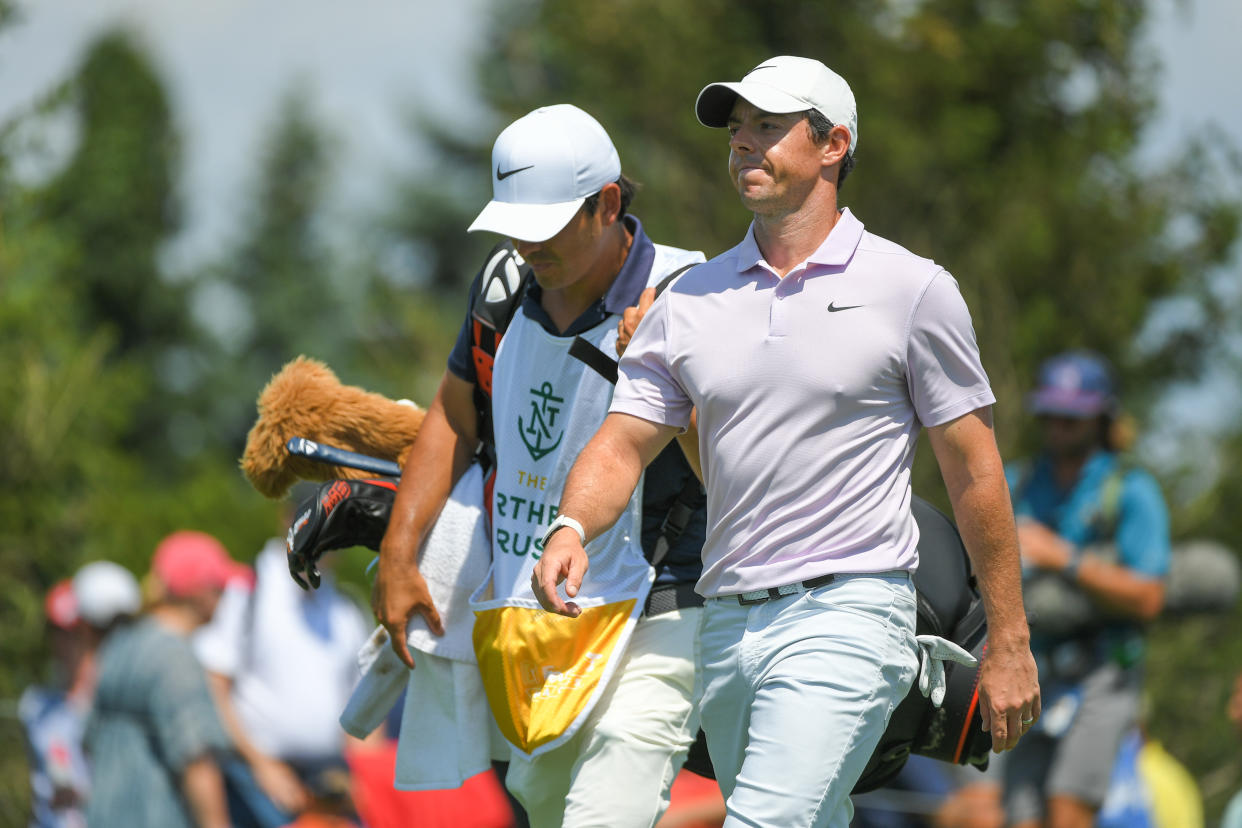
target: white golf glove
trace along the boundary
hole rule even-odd
[[[976,658],[970,653],[951,641],[933,635],[920,635],[915,637],[920,651],[920,665],[918,685],[923,696],[930,697],[935,707],[940,708],[946,694],[945,661],[952,661],[965,666],[974,666],[978,663]]]

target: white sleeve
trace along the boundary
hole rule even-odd
[[[956,282],[947,272],[941,271],[928,284],[913,311],[907,345],[907,382],[917,416],[924,427],[940,425],[995,402],[988,378],[983,368],[969,311]]]

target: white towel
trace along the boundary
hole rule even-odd
[[[398,743],[394,785],[399,790],[438,790],[459,788],[466,780],[488,769],[493,758],[506,760],[510,758],[509,748],[492,719],[477,666],[432,655],[423,655],[415,670],[409,672],[409,681]]]
[[[430,632],[421,616],[414,616],[407,629],[407,643],[419,651],[469,663],[476,663],[471,637],[474,619],[469,603],[470,594],[486,578],[491,561],[489,532],[483,504],[483,475],[479,464],[472,464],[456,485],[424,544],[419,561],[419,570],[425,580],[445,628],[445,636],[439,637]]]
[[[486,576],[490,563],[489,541],[483,506],[483,477],[479,465],[473,464],[457,483],[423,546],[419,566],[446,630],[442,638],[431,633],[421,615],[413,617],[407,626],[407,643],[415,650],[416,672],[434,656],[463,663],[477,676],[476,662],[471,639],[473,616],[469,606],[469,595]],[[358,738],[365,738],[386,718],[406,685],[408,671],[393,651],[386,631],[378,626],[358,654],[361,677],[340,717],[340,723],[346,732]]]

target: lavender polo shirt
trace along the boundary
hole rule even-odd
[[[654,303],[625,353],[611,409],[665,425],[686,427],[692,408],[697,406],[701,458],[708,491],[708,532],[703,551],[704,569],[696,591],[710,597],[778,586],[832,573],[916,568],[918,531],[910,511],[910,471],[919,427],[940,425],[995,402],[980,361],[970,316],[954,279],[940,267],[864,230],[863,224],[845,209],[823,245],[782,280],[764,260],[751,230],[740,245],[686,273]]]

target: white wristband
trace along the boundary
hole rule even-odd
[[[560,529],[566,527],[573,529],[577,534],[582,545],[585,547],[586,541],[586,535],[583,526],[575,519],[566,515],[560,514],[550,525],[542,538],[542,542],[545,547],[553,534]]]

